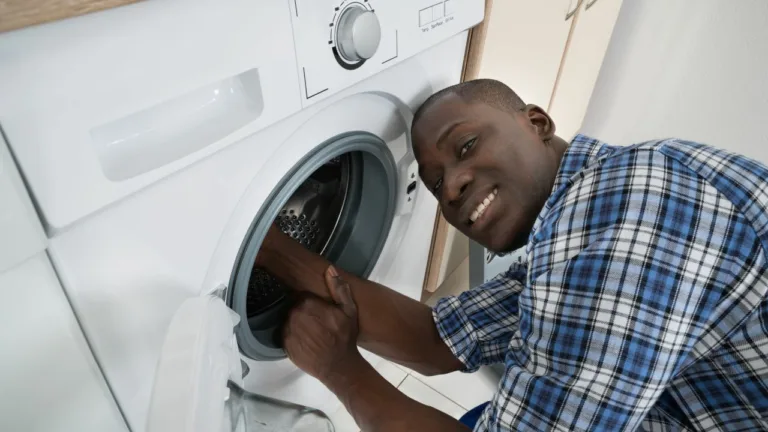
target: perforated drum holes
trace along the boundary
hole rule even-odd
[[[319,238],[320,230],[318,226],[317,221],[308,219],[306,214],[297,215],[294,213],[289,213],[284,209],[275,221],[276,225],[280,228],[282,232],[288,235],[306,247],[311,249],[315,240]]]
[[[351,159],[348,153],[327,162],[312,174],[291,196],[274,221],[281,231],[313,252],[323,253],[335,230],[349,190],[350,175],[349,174]],[[249,281],[246,302],[247,315],[251,317],[260,313],[277,303],[285,296],[286,290],[276,279],[261,269],[254,268]]]

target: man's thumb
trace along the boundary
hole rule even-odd
[[[356,315],[357,312],[356,305],[352,296],[350,286],[338,273],[334,266],[330,265],[325,273],[326,284],[330,292],[332,299],[341,307],[345,314],[351,317]]]

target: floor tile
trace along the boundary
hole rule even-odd
[[[355,422],[353,417],[347,412],[346,408],[342,405],[333,413],[329,413],[328,415],[334,425],[335,432],[356,432],[360,431],[360,429]]]
[[[484,367],[478,371],[470,374],[459,372],[454,372],[449,374],[427,377],[412,371],[411,375],[434,390],[468,410],[490,400],[493,396],[497,389],[500,378],[499,373],[488,368]]]
[[[412,376],[408,376],[401,384],[399,388],[404,394],[421,403],[439,410],[457,419],[461,417],[467,410],[447,398],[426,385]]]
[[[383,376],[386,380],[396,387],[398,387],[403,381],[407,377],[407,373],[402,369],[398,367],[391,362],[387,360],[382,359],[378,364],[374,366],[378,373]]]
[[[362,356],[377,370],[377,372],[381,375],[389,382],[396,387],[405,379],[407,372],[402,368],[387,360],[368,351],[361,349]]]

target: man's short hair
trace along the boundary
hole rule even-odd
[[[521,111],[526,107],[525,103],[513,90],[503,83],[499,81],[491,79],[478,79],[461,83],[448,87],[433,94],[418,108],[414,115],[413,126],[417,123],[423,114],[428,111],[431,107],[446,97],[451,95],[455,95],[461,98],[465,103],[483,103],[504,111],[511,113]]]

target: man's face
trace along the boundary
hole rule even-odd
[[[459,96],[451,95],[443,98],[424,113],[413,129],[414,148],[421,178],[438,200],[445,219],[470,238],[495,252],[508,252],[524,245],[535,221],[549,194],[556,174],[557,164],[553,167],[551,155],[543,140],[553,137],[554,126],[548,116],[538,107],[530,106],[518,113],[512,114],[485,104],[464,102]]]

